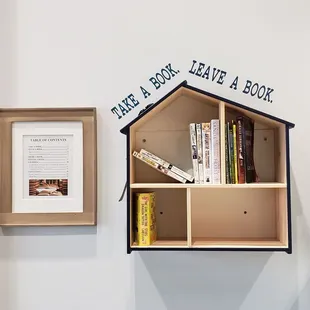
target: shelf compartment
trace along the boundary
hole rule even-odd
[[[223,118],[226,123],[232,120],[236,121],[236,117],[242,115],[250,117],[254,122],[254,147],[253,152],[255,167],[256,171],[261,182],[275,182],[286,183],[286,144],[285,125],[257,114],[239,108],[225,102],[225,116]],[[224,133],[221,137],[221,144],[225,146],[225,136]],[[225,170],[225,155],[222,164],[222,165]]]
[[[287,230],[286,189],[280,188],[241,188],[238,190],[230,190],[226,188],[211,189],[203,188],[205,189],[191,188],[191,234],[193,247],[227,247],[232,246],[257,248],[268,247],[288,247]]]
[[[133,198],[136,192],[155,192],[156,219],[157,229],[157,241],[149,246],[138,246],[135,241],[134,234],[135,221],[134,202],[132,198],[131,209],[131,221],[132,225],[131,232],[131,247],[142,248],[149,247],[178,247],[187,246],[187,206],[186,189],[178,188],[171,188],[167,189],[163,188],[155,188],[139,189],[131,189]]]
[[[193,174],[192,169],[192,164],[190,140],[189,127],[190,123],[196,123],[209,122],[213,119],[219,119],[220,108],[218,100],[206,99],[206,97],[198,95],[191,97],[191,90],[184,90],[180,96],[174,98],[168,105],[161,109],[149,120],[138,125],[131,129],[131,136],[130,149],[131,155],[134,149],[138,151],[143,148],[157,155],[185,171]],[[157,171],[139,160],[131,158],[131,183],[172,183],[177,181]]]

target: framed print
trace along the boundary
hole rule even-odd
[[[35,225],[96,225],[97,197],[96,163],[97,159],[96,126],[96,108],[70,108],[66,109],[0,109],[1,162],[0,191],[1,189],[0,225],[4,226]]]

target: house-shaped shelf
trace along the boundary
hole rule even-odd
[[[289,129],[294,127],[294,124],[190,86],[184,81],[160,100],[141,113],[120,131],[127,136],[127,253],[135,250],[202,250],[277,251],[292,252],[291,223],[289,133]],[[220,127],[220,148],[221,180],[220,184],[209,184],[181,183],[157,171],[133,156],[133,152],[145,149],[188,172],[192,169],[192,160],[189,129],[189,123],[209,122],[213,119],[219,119]],[[227,184],[225,176],[225,123],[235,119],[239,115],[246,115],[254,121],[254,156],[255,168],[259,178],[258,182],[235,184]],[[155,192],[156,202],[157,241],[148,246],[139,246],[135,239],[135,230],[134,193]]]

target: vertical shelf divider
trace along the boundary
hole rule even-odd
[[[192,246],[192,242],[191,225],[192,224],[191,217],[191,189],[189,188],[187,188],[186,198],[187,200],[187,246],[190,247]]]
[[[219,107],[220,130],[220,148],[221,168],[221,184],[226,184],[226,174],[225,155],[225,121],[226,123],[225,116],[225,102],[221,101]]]

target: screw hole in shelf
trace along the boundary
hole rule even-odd
[[[244,211],[244,214],[247,214],[247,211]]]
[[[142,142],[145,143],[146,141],[146,139],[143,139]]]
[[[163,215],[163,212],[161,210],[160,214]]]

